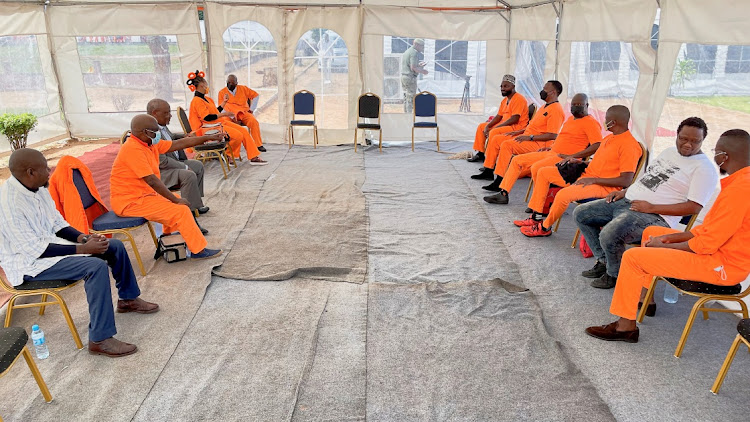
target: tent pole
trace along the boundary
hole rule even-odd
[[[560,35],[562,26],[563,10],[563,0],[558,0],[559,8],[552,3],[558,18],[558,22],[556,34],[555,45],[555,68],[554,75],[555,79],[559,79],[559,48],[561,36]]]
[[[70,122],[66,113],[63,99],[62,88],[60,81],[59,68],[57,64],[56,53],[52,39],[52,35],[50,32],[51,24],[48,10],[49,4],[49,0],[46,0],[44,6],[44,11],[48,48],[50,52],[53,72],[56,83],[58,88],[59,106],[63,121],[65,125],[66,133],[69,138],[73,138],[70,128]]]

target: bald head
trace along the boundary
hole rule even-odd
[[[167,101],[160,99],[156,98],[148,102],[147,107],[147,113],[156,119],[158,124],[161,126],[167,126],[171,119],[171,107]]]
[[[238,82],[237,77],[233,74],[231,74],[227,76],[226,85],[229,90],[232,91],[237,87]]]
[[[584,117],[588,115],[588,99],[587,94],[579,93],[572,97],[571,104],[571,113],[576,119]]]
[[[49,170],[46,159],[42,153],[36,150],[27,148],[14,150],[9,159],[9,167],[11,174],[25,186],[33,191],[40,187],[47,186],[49,181]]]
[[[607,110],[605,118],[607,127],[607,129],[614,134],[621,134],[628,130],[628,126],[630,118],[630,111],[626,106],[620,105],[614,105]]]
[[[723,174],[731,174],[746,167],[750,166],[750,134],[744,130],[738,129],[733,129],[723,133],[717,142],[715,149],[714,159]]]
[[[157,120],[150,115],[146,114],[135,115],[131,121],[131,126],[130,126],[132,135],[146,143],[151,144],[151,141],[155,133],[159,131],[159,126]]]

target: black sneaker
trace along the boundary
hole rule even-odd
[[[527,207],[524,212],[530,214],[534,212],[530,207]]]
[[[475,162],[484,161],[485,157],[484,153],[482,152],[478,152],[473,156],[467,159],[468,162]]]
[[[479,180],[490,180],[490,181],[494,180],[494,169],[488,169],[486,168],[479,173],[480,174],[472,175],[471,177],[472,179]]]
[[[593,268],[582,272],[581,276],[588,278],[601,278],[606,272],[606,264],[602,263],[597,260],[597,261]]]
[[[616,277],[613,277],[605,273],[600,278],[593,280],[590,284],[592,287],[602,289],[611,289],[615,287],[617,279]]]
[[[265,152],[267,151],[265,147],[263,146],[259,146],[258,149],[261,152]]]
[[[496,204],[508,204],[509,200],[508,195],[507,193],[501,190],[499,193],[492,195],[487,196],[483,198],[485,202]]]

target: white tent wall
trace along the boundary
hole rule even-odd
[[[174,4],[170,3],[157,5],[70,5],[48,8],[50,33],[55,51],[65,112],[70,125],[72,136],[117,136],[129,128],[130,119],[136,114],[145,111],[148,94],[140,98],[125,111],[111,112],[90,111],[92,100],[87,93],[77,37],[133,37],[162,35],[175,37],[180,51],[179,64],[181,69],[172,69],[183,77],[190,71],[203,68],[202,45],[196,5],[191,3]],[[132,79],[122,84],[121,88],[137,90],[149,84]],[[176,99],[191,98],[191,94],[183,82],[174,94]],[[171,127],[179,128],[178,120],[174,118]],[[185,107],[184,101],[178,101]]]
[[[36,91],[43,91],[44,102],[47,110],[38,114],[38,125],[30,134],[28,140],[29,144],[66,135],[67,130],[60,111],[60,98],[47,35],[47,25],[45,21],[44,8],[39,5],[5,3],[0,10],[0,37],[33,36],[38,52],[43,82],[31,87]],[[8,94],[5,90],[18,88],[24,91],[30,89],[15,79],[16,75],[4,68],[1,78],[3,95],[0,99],[0,110],[15,109],[14,104],[6,104],[3,97]],[[0,152],[8,151],[10,147],[8,141],[4,136],[0,136]]]

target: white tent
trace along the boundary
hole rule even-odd
[[[187,106],[192,95],[183,82],[188,72],[206,69],[214,96],[223,85],[226,74],[233,72],[261,93],[258,116],[270,142],[284,140],[286,124],[292,117],[291,97],[296,90],[307,89],[317,94],[321,142],[330,144],[348,142],[355,123],[356,98],[367,90],[384,97],[384,139],[407,140],[412,116],[403,112],[398,66],[401,53],[415,37],[426,38],[425,57],[429,74],[422,77],[418,87],[438,93],[440,130],[445,139],[469,139],[477,124],[494,111],[500,99],[499,84],[504,73],[517,74],[520,91],[532,101],[546,79],[559,79],[565,87],[564,97],[573,92],[588,92],[597,118],[612,103],[626,104],[632,110],[634,135],[650,147],[662,137],[670,140],[678,122],[689,115],[707,117],[712,135],[744,123],[750,75],[750,42],[743,34],[743,7],[737,1],[717,0],[708,6],[699,0],[514,0],[502,1],[474,0],[457,3],[443,0],[335,0],[299,1],[285,5],[267,1],[52,1],[5,2],[0,10],[0,112],[31,111],[41,118],[30,142],[61,136],[92,137],[121,135],[133,114],[144,111],[147,100],[156,96],[168,97],[173,107]],[[471,109],[459,109],[467,77]],[[318,42],[326,34],[334,44],[323,51]],[[2,139],[0,151],[8,149],[7,141]]]

